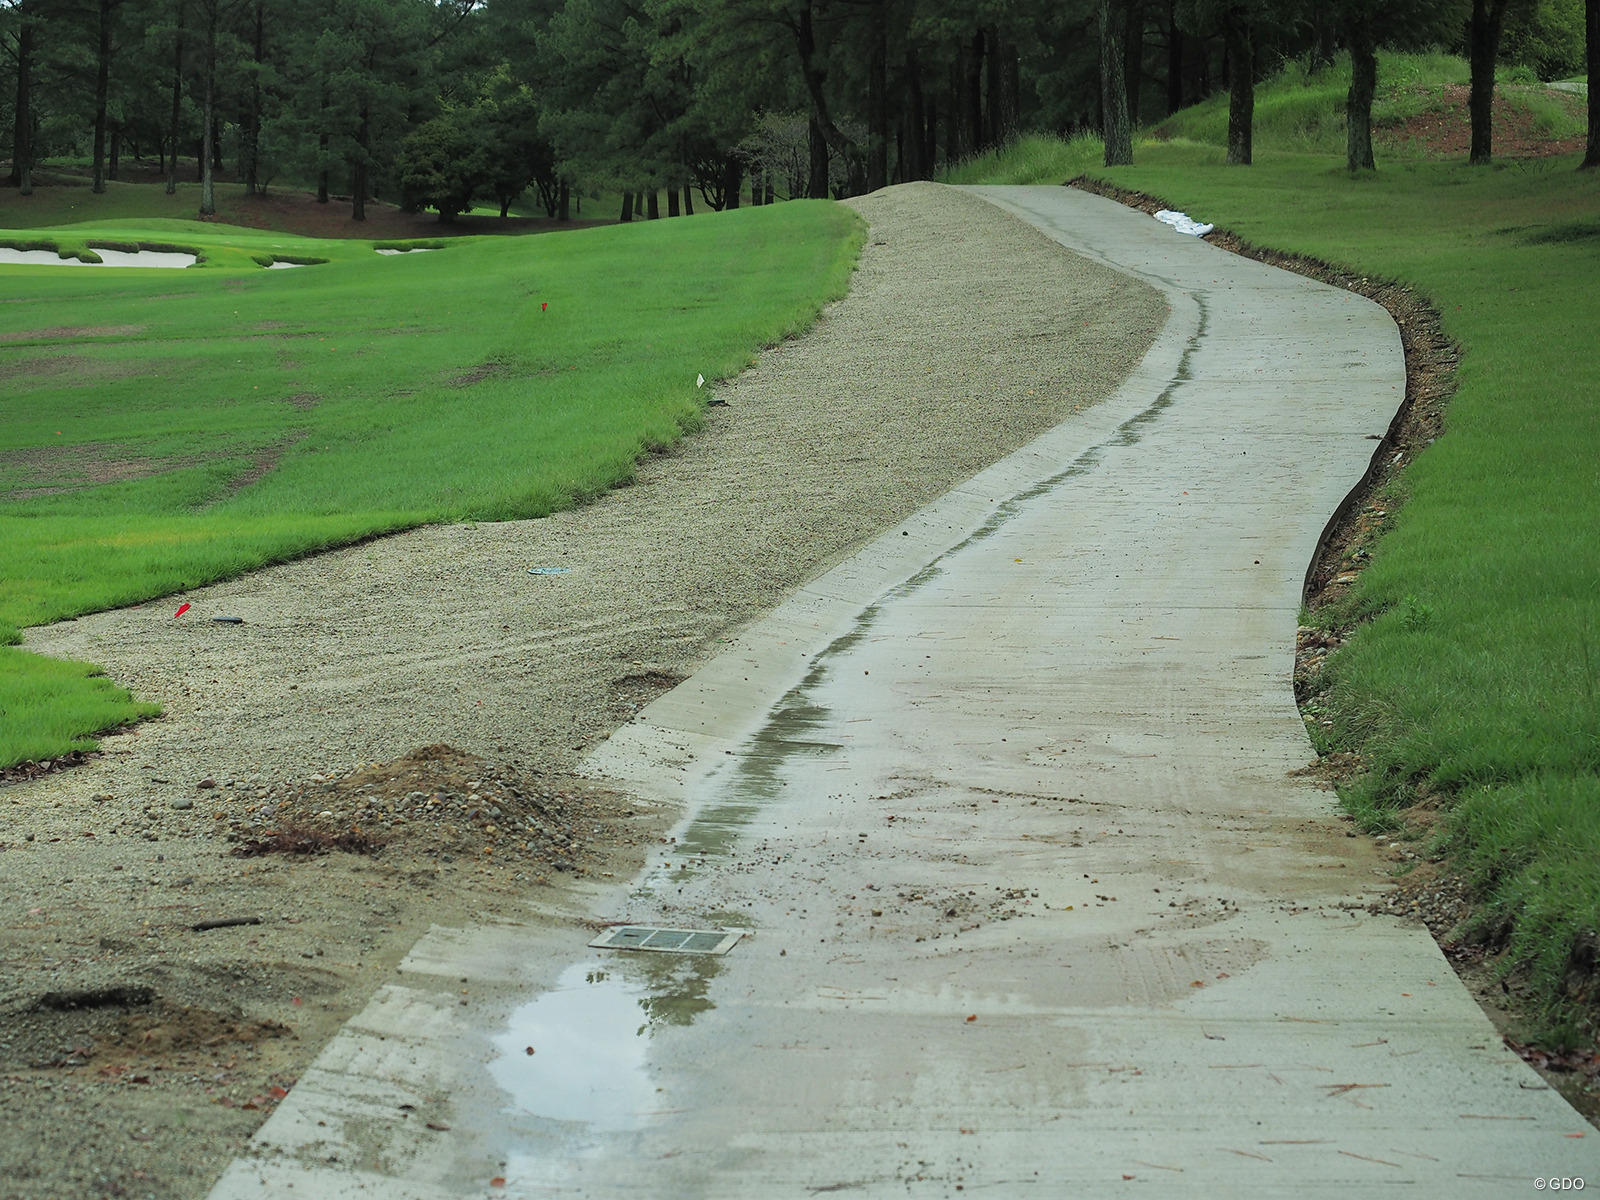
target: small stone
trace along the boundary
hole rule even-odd
[[[171,801],[171,807],[176,810],[188,810],[194,808],[194,801],[189,798],[179,798]]]
[[[213,789],[217,787],[217,783],[213,778],[207,777],[198,782],[196,786],[199,789]]]

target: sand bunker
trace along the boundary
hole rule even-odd
[[[64,258],[50,250],[22,250],[0,247],[0,265],[36,265],[183,268],[194,265],[197,256],[188,253],[153,251],[130,252],[108,249],[96,249],[95,253],[103,260],[100,264],[86,263],[77,258]]]

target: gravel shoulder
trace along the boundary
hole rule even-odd
[[[578,920],[570,878],[632,874],[673,816],[570,776],[580,756],[794,589],[940,493],[1112,392],[1143,355],[1168,315],[1157,292],[1080,258],[981,200],[936,185],[916,183],[852,202],[871,226],[851,292],[805,336],[767,350],[747,373],[719,388],[704,431],[641,465],[636,482],[583,508],[538,521],[432,527],[319,556],[162,601],[28,632],[28,649],[96,662],[167,715],[111,738],[88,764],[0,790],[0,1030],[0,1174],[7,1197],[200,1196],[325,1042],[432,923]],[[232,854],[289,826],[330,840],[357,830],[382,853]],[[192,926],[233,917],[261,922],[196,931]]]

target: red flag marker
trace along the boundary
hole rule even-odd
[[[544,301],[541,305],[541,311],[546,311],[548,307],[548,303]]]
[[[191,607],[189,603],[186,602],[180,606],[174,614],[174,618],[181,617]]]

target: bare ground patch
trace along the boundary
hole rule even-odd
[[[144,478],[188,464],[188,460],[143,456],[126,453],[130,449],[125,443],[93,442],[34,447],[0,452],[0,500],[21,500],[36,496],[62,493],[112,483]]]
[[[132,378],[153,373],[138,366],[75,354],[37,355],[0,363],[0,382],[18,381],[89,387],[108,379]]]
[[[125,325],[53,327],[41,329],[0,332],[0,342],[10,342],[94,338],[131,337],[143,332],[148,327],[142,324],[127,324]]]

